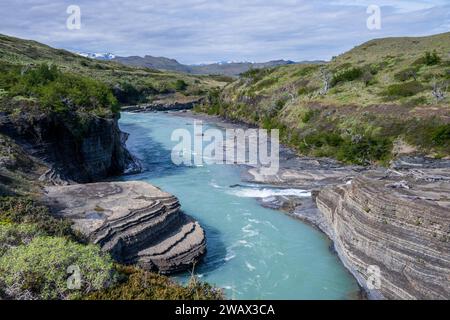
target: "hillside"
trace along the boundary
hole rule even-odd
[[[143,67],[131,67],[112,61],[93,60],[67,51],[53,48],[35,41],[19,39],[0,34],[0,64],[25,65],[54,64],[62,71],[84,76],[89,76],[106,84],[113,89],[115,94],[119,101],[125,104],[131,104],[141,102],[148,102],[154,96],[160,94],[172,94],[178,91],[186,96],[202,96],[206,90],[224,85],[223,79],[204,76],[195,76],[170,72],[165,72]],[[185,83],[180,91],[179,83]]]
[[[386,163],[395,156],[406,153],[419,153],[437,157],[448,157],[450,153],[450,94],[448,85],[450,81],[450,32],[429,37],[415,38],[392,38],[369,41],[333,59],[330,63],[313,65],[292,65],[262,70],[251,70],[220,92],[211,92],[208,103],[197,110],[220,115],[264,127],[281,129],[282,140],[303,154],[335,157],[342,161],[361,164]]]

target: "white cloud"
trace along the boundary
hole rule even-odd
[[[47,43],[53,46],[82,51],[112,52],[119,55],[152,55],[172,57],[186,63],[198,63],[206,61],[237,60],[261,61],[282,58],[295,60],[314,59],[327,59],[371,38],[378,37],[408,35],[422,35],[448,31],[450,6],[447,1],[440,0],[430,1],[387,1],[365,0],[357,1],[335,0],[330,1],[270,0],[147,0],[123,1],[119,0],[101,1],[78,0],[64,1],[25,0],[20,3],[1,0],[2,18],[0,22],[0,32],[25,38],[30,38]],[[382,31],[371,31],[366,29],[366,8],[370,3],[382,6]],[[81,6],[82,20],[82,30],[67,30],[65,24],[67,16],[66,9],[71,3]]]

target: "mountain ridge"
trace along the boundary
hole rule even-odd
[[[214,75],[237,76],[251,69],[256,69],[276,67],[285,65],[302,64],[312,64],[321,63],[324,61],[305,61],[297,62],[290,60],[281,59],[264,62],[231,62],[221,62],[202,64],[183,64],[174,59],[163,57],[157,57],[149,55],[145,55],[144,57],[136,56],[123,57],[117,56],[111,60],[127,65],[139,67],[146,67],[159,70],[176,71],[196,75]]]

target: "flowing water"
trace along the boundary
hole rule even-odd
[[[183,211],[197,219],[206,231],[208,253],[202,263],[195,270],[201,279],[225,289],[227,298],[246,299],[347,299],[354,298],[359,290],[356,282],[344,268],[335,254],[330,251],[330,241],[321,233],[312,227],[279,212],[261,207],[255,197],[264,197],[282,194],[286,195],[308,196],[303,190],[291,189],[281,189],[243,184],[240,178],[241,168],[234,165],[177,166],[171,162],[171,150],[178,142],[171,142],[172,131],[179,128],[184,128],[192,131],[194,119],[159,113],[143,113],[139,114],[123,113],[120,122],[121,129],[130,134],[127,146],[142,162],[146,171],[138,175],[123,177],[127,180],[140,180],[147,181],[178,197],[181,203]],[[178,275],[177,279],[186,280],[189,275]],[[204,130],[215,126],[203,123]]]

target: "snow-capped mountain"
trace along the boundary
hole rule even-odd
[[[117,57],[114,54],[110,53],[100,53],[82,52],[76,52],[76,54],[81,55],[81,56],[93,59],[104,60],[111,60]]]

